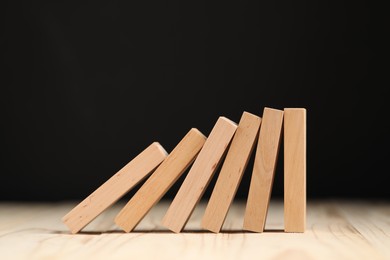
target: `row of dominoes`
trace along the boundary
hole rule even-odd
[[[207,139],[198,129],[192,128],[177,145],[169,155],[158,142],[153,143],[109,179],[90,195],[63,217],[63,221],[69,228],[72,233],[77,233],[101,213],[121,198],[139,182],[148,178],[115,218],[115,223],[126,232],[131,232],[150,210],[164,195],[185,171],[191,166],[185,179],[169,207],[161,224],[176,233],[182,230],[202,196],[219,165],[223,161],[216,183],[206,208],[201,225],[203,229],[218,233],[221,229],[230,206],[233,200],[249,159],[257,141],[256,152],[244,218],[243,230],[262,232],[264,229],[273,181],[282,130],[284,125],[284,223],[286,232],[305,232],[306,200],[306,110],[302,108],[287,108],[283,110],[264,108],[262,118],[247,112],[243,113],[238,125],[225,117],[219,117]]]

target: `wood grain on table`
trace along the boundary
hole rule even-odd
[[[78,234],[72,235],[61,221],[61,217],[78,203],[76,202],[52,203],[48,204],[36,203],[0,203],[0,259],[148,259],[390,259],[390,203],[386,201],[307,201],[307,227],[305,233],[283,233],[283,202],[272,200],[270,206],[264,233],[254,233],[242,231],[245,203],[234,202],[228,214],[221,233],[217,234],[201,230],[201,221],[206,203],[199,203],[183,232],[178,234],[173,233],[162,226],[161,221],[169,205],[169,201],[162,201],[154,207],[131,233],[125,233],[115,226],[114,217],[125,203],[119,202],[103,213]]]

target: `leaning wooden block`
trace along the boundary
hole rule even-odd
[[[152,172],[166,157],[167,153],[164,149],[158,142],[154,142],[102,185],[61,219],[69,228],[72,234],[77,233],[106,209],[113,204],[128,192],[133,187]]]
[[[245,170],[256,140],[261,122],[261,118],[248,112],[244,112],[240,120],[238,127],[234,136],[218,177],[217,181],[205,211],[202,221],[202,228],[218,233],[222,227],[226,217],[229,208],[233,200],[242,177]]]
[[[262,123],[260,130],[254,165],[249,191],[244,218],[244,222],[243,229],[256,232],[263,232],[270,199],[270,196],[274,178],[275,167],[278,154],[283,118],[283,111],[269,108],[264,108]]]
[[[181,231],[187,222],[196,205],[199,201],[217,168],[236,130],[237,126],[234,122],[224,117],[219,117],[203,147],[180,188],[163,219],[162,223],[164,226],[177,233]]]
[[[125,231],[130,232],[143,218],[150,210],[163,196],[177,180],[194,160],[205,142],[206,137],[198,130],[193,127],[175,148],[135,194],[117,216],[116,215],[115,223]]]
[[[306,214],[306,110],[303,108],[286,108],[284,111],[284,218],[285,232],[305,232]]]

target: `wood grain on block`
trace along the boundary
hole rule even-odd
[[[220,172],[215,186],[205,211],[202,221],[202,228],[217,233],[220,231],[225,220],[227,213],[236,193],[238,187],[244,173],[256,140],[261,122],[261,118],[248,112],[244,112],[241,118]]]
[[[181,231],[185,225],[208,185],[220,162],[236,130],[237,126],[234,122],[224,117],[219,117],[204,145],[197,157],[189,172],[164,217],[162,223],[164,226],[177,233]]]
[[[305,232],[306,212],[306,110],[303,108],[286,108],[284,114],[284,216],[285,232]]]
[[[129,190],[146,177],[166,158],[167,153],[164,149],[158,142],[154,142],[103,184],[61,219],[69,228],[72,234],[77,233],[101,213],[127,193]]]
[[[265,108],[263,114],[262,122],[259,135],[251,181],[248,196],[244,218],[244,222],[243,229],[256,232],[263,232],[269,204],[275,169],[278,154],[283,118],[283,111],[269,108]]]
[[[126,205],[119,213],[116,217],[115,223],[125,231],[129,232],[135,228],[135,227],[178,179],[194,160],[205,142],[206,138],[199,130],[192,128],[175,148],[135,194]]]

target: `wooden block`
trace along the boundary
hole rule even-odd
[[[256,232],[263,232],[269,204],[271,191],[273,183],[276,163],[278,154],[283,118],[283,111],[269,108],[264,108],[262,123],[260,130],[254,165],[246,207],[244,218],[244,222],[243,229]]]
[[[305,232],[306,214],[306,109],[302,108],[286,108],[284,114],[284,216],[285,232]]]
[[[154,142],[103,184],[61,219],[69,228],[72,234],[77,233],[106,209],[113,204],[128,192],[133,187],[151,173],[166,157],[167,153],[164,149],[158,142]]]
[[[248,112],[244,112],[240,120],[238,127],[234,136],[218,177],[217,181],[205,211],[202,221],[202,228],[218,233],[221,229],[226,217],[227,213],[236,193],[238,187],[244,173],[256,140],[261,122],[261,118]]]
[[[143,218],[150,210],[163,196],[178,179],[194,160],[205,142],[206,137],[198,130],[193,127],[163,162],[148,179],[115,218],[115,223],[125,231],[130,232]]]
[[[220,162],[236,130],[237,126],[234,122],[224,117],[219,117],[203,147],[175,197],[163,219],[162,223],[164,226],[177,233],[181,231],[185,225],[208,185]]]

